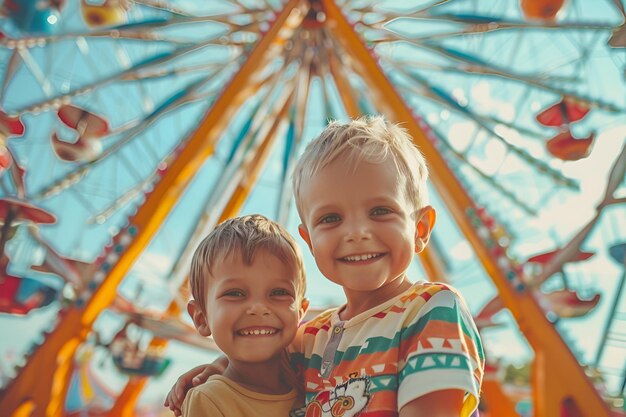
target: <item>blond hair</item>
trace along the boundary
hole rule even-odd
[[[190,280],[190,285],[192,296],[203,312],[207,313],[206,304],[207,286],[212,274],[212,267],[220,259],[230,256],[240,255],[244,264],[251,265],[255,254],[260,250],[265,250],[290,266],[295,275],[296,297],[299,304],[302,300],[306,289],[305,275],[301,252],[299,247],[289,233],[280,225],[261,215],[256,214],[237,217],[225,221],[216,227],[200,244],[196,250],[191,261]]]
[[[417,211],[427,204],[428,198],[426,183],[428,176],[428,169],[423,155],[413,142],[407,130],[396,124],[391,123],[381,116],[364,116],[346,123],[335,121],[330,123],[318,137],[309,143],[294,169],[293,184],[296,205],[302,219],[301,203],[302,197],[301,193],[302,185],[320,170],[338,158],[345,158],[347,163],[355,164],[363,160],[370,163],[382,163],[386,158],[391,157],[399,173],[405,180],[405,190],[406,196]]]

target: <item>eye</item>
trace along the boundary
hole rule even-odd
[[[271,296],[275,296],[282,297],[286,296],[289,297],[293,297],[292,293],[289,290],[281,288],[276,288],[271,291]]]
[[[388,209],[390,208],[382,207],[376,207],[371,211],[371,215],[375,216],[379,216],[388,214],[392,213],[392,210]]]
[[[319,223],[322,224],[327,224],[339,222],[341,219],[339,215],[333,214],[328,214],[330,215],[326,215],[320,218]]]
[[[234,298],[243,297],[245,296],[244,292],[241,290],[235,289],[231,289],[233,290],[228,290],[223,293],[223,296],[226,297],[230,297]]]

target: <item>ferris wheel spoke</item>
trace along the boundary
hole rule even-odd
[[[351,11],[361,13],[361,14],[374,13],[384,14],[385,18],[389,21],[397,18],[406,17],[411,17],[424,15],[428,13],[433,9],[437,7],[455,1],[453,0],[438,0],[419,7],[412,11],[407,10],[406,12],[400,13],[395,13],[382,7],[377,7],[376,3],[370,1],[371,6],[357,7],[352,8]]]
[[[17,50],[13,50],[9,59],[7,65],[4,75],[2,78],[2,84],[0,87],[0,103],[4,103],[6,91],[11,81],[18,70],[19,70],[22,63],[22,59]]]
[[[121,29],[115,28],[110,28],[93,31],[79,32],[66,32],[58,35],[42,36],[34,36],[24,37],[17,39],[6,38],[0,41],[1,45],[9,49],[32,49],[39,47],[51,45],[59,42],[84,38],[89,40],[94,39],[112,39],[153,42],[157,43],[188,44],[188,40],[172,38],[167,38],[156,32],[149,32],[139,28],[130,27]]]
[[[193,23],[220,23],[226,27],[221,34],[230,34],[240,31],[257,31],[261,11],[248,11],[241,13],[218,14],[207,16],[189,16],[166,18],[156,18],[148,20],[141,20],[116,26],[80,32],[66,32],[54,35],[43,36],[39,35],[26,36],[15,39],[5,36],[0,38],[0,45],[10,49],[29,49],[47,46],[62,41],[77,39],[81,38],[90,39],[106,38],[119,40],[152,41],[160,43],[185,44],[192,44],[192,40],[181,38],[170,38],[156,30]],[[248,15],[250,22],[245,24],[233,23],[232,18],[241,19],[242,15]]]
[[[365,28],[369,28],[371,32],[379,34],[379,36],[368,35],[368,41],[375,45],[388,44],[403,42],[418,48],[438,54],[452,61],[456,64],[464,65],[463,70],[470,73],[481,73],[526,83],[555,94],[573,96],[579,100],[587,102],[591,105],[613,112],[622,112],[623,108],[613,103],[596,98],[585,97],[572,91],[557,87],[556,82],[561,83],[560,77],[555,78],[550,74],[551,83],[546,83],[546,77],[539,74],[523,74],[515,72],[471,54],[466,51],[443,46],[437,42],[432,41],[439,35],[446,36],[446,31],[439,34],[430,34],[424,37],[414,37],[405,35],[400,31],[383,26],[389,24],[389,18],[382,17],[379,24],[374,24],[362,21],[358,23]],[[585,28],[599,33],[609,31],[613,26],[609,24],[587,24]],[[494,21],[493,17],[489,18],[483,17],[484,21]],[[582,30],[578,26],[570,28],[574,30]],[[592,42],[588,42],[588,48],[592,46]],[[584,61],[584,57],[579,57],[578,60]],[[560,32],[565,29],[557,27]],[[432,18],[437,20],[437,15]],[[429,16],[423,18],[429,20]],[[480,34],[484,37],[485,33]],[[441,19],[445,19],[446,15]],[[562,64],[567,65],[567,62]]]
[[[441,133],[436,128],[432,128],[433,134],[434,132],[441,144],[445,147],[446,151],[452,155],[479,176],[482,180],[487,182],[504,197],[512,202],[530,216],[536,216],[538,212],[529,206],[506,187],[502,185],[491,175],[486,173],[476,166],[468,161],[467,156],[453,148]]]
[[[558,95],[571,97],[592,107],[598,108],[608,112],[619,113],[624,112],[624,108],[616,104],[597,98],[587,97],[572,91],[545,83],[540,75],[524,75],[504,70],[486,62],[479,58],[454,49],[441,46],[428,42],[417,43],[403,36],[403,40],[414,45],[439,54],[452,60],[468,65],[467,69],[468,73],[478,73],[482,75],[501,77],[524,84],[532,85],[532,86]]]
[[[21,109],[13,111],[12,114],[21,115],[27,113],[35,113],[58,107],[63,104],[67,104],[72,98],[92,91],[117,81],[132,79],[143,70],[150,69],[169,62],[186,54],[214,45],[213,41],[209,41],[198,44],[182,48],[178,48],[171,52],[163,53],[154,55],[134,65],[130,68],[107,77],[105,77],[92,83],[55,97],[41,101]]]
[[[117,155],[117,151],[137,136],[141,134],[145,129],[162,117],[174,110],[188,103],[199,100],[205,95],[197,91],[213,77],[209,77],[190,84],[183,90],[166,99],[162,104],[137,123],[128,124],[122,137],[91,160],[80,165],[51,184],[44,187],[32,197],[35,199],[48,198],[60,192],[82,180],[95,165],[112,155]]]
[[[213,229],[219,219],[225,217],[224,210],[231,206],[231,202],[236,196],[236,191],[241,184],[252,180],[262,163],[263,155],[259,155],[255,158],[246,158],[243,150],[251,146],[262,147],[271,136],[276,136],[276,128],[285,114],[289,104],[293,99],[293,92],[282,96],[288,100],[282,106],[282,110],[276,112],[283,100],[279,99],[274,106],[274,110],[267,112],[267,105],[271,92],[266,92],[239,131],[223,170],[229,174],[221,175],[201,204],[203,209],[195,223],[197,226],[191,230],[190,238],[186,239],[188,243],[179,254],[168,275],[170,284],[178,293],[180,285],[188,274],[188,266],[192,255],[199,242],[205,237],[207,232]],[[284,90],[288,91],[292,88],[288,84]],[[264,154],[270,148],[266,144]],[[275,118],[267,117],[273,114]],[[261,134],[265,134],[264,139]]]
[[[204,84],[211,80],[215,75],[215,71],[207,78],[191,84],[173,96],[165,100],[153,111],[140,121],[127,125],[125,134],[95,159],[78,167],[67,174],[61,179],[48,186],[34,196],[34,198],[47,198],[62,191],[68,187],[73,186],[84,177],[93,167],[97,163],[113,155],[119,158],[126,158],[119,151],[121,147],[145,130],[159,118],[179,107],[192,101],[199,100],[210,93],[198,94]],[[113,204],[102,212],[91,217],[99,222],[104,221],[118,209],[122,207],[144,187],[138,186],[126,192],[121,204]],[[277,86],[280,81],[279,71],[271,75],[272,80],[261,80],[263,84]],[[126,159],[125,166],[132,170],[133,164]],[[135,171],[134,175],[140,181],[141,175]],[[112,134],[122,132],[113,130]]]
[[[599,220],[604,208],[609,205],[618,204],[618,200],[614,199],[614,194],[617,188],[623,180],[626,172],[626,146],[624,146],[621,151],[617,159],[616,159],[610,172],[604,196],[602,201],[599,205],[593,218],[560,250],[557,253],[543,268],[538,278],[539,282],[542,282],[549,277],[562,268],[563,264],[574,258],[579,252],[582,245]]]
[[[44,72],[40,67],[37,62],[33,59],[31,54],[26,50],[18,50],[18,54],[24,64],[35,78],[38,82],[42,89],[45,95],[49,97],[53,94],[52,86],[49,81]]]
[[[421,85],[422,89],[417,89],[413,86],[409,87],[411,93],[420,95],[442,105],[448,109],[459,113],[469,118],[478,126],[487,132],[493,137],[500,141],[508,149],[519,157],[525,162],[538,169],[538,171],[547,175],[559,184],[572,188],[576,188],[577,184],[572,180],[563,176],[563,174],[552,168],[544,161],[534,157],[524,150],[512,144],[504,137],[493,129],[478,115],[471,110],[468,105],[463,105],[449,95],[443,90],[433,86],[416,73],[409,73],[400,68],[396,68],[395,70],[404,74]]]
[[[135,81],[152,80],[165,78],[169,78],[196,73],[207,73],[205,72],[217,73],[217,71],[224,70],[224,64],[210,63],[205,64],[191,65],[190,66],[181,68],[163,69],[156,69],[149,71],[143,71],[140,73],[133,74],[124,78],[124,81]]]
[[[330,90],[331,86],[329,85],[328,78],[331,73],[330,68],[329,57],[327,53],[327,48],[325,45],[328,39],[326,33],[322,33],[318,35],[317,45],[320,45],[319,52],[316,62],[316,69],[320,83],[323,100],[323,113],[327,121],[332,120],[336,120],[337,118],[330,96]]]
[[[112,203],[103,209],[99,210],[94,209],[89,211],[92,213],[91,217],[87,218],[86,223],[87,225],[98,224],[103,224],[121,209],[133,201],[139,198],[142,193],[145,193],[154,182],[157,174],[156,173],[144,179],[128,190],[117,196]]]
[[[248,125],[247,123],[239,134],[239,140],[235,142],[235,146],[231,152],[232,157],[228,160],[224,170],[225,172],[212,190],[205,205],[206,209],[204,216],[205,227],[213,228],[224,214],[224,210],[228,207],[247,175],[251,175],[250,170],[254,165],[254,171],[261,169],[258,165],[260,158],[249,158],[250,149],[259,150],[263,147],[267,153],[269,132],[274,132],[284,117],[290,105],[294,99],[296,84],[295,78],[289,78],[286,85],[282,85],[276,98],[269,90],[263,100],[266,105],[258,105]]]
[[[183,25],[193,23],[219,23],[228,27],[229,31],[250,30],[258,26],[258,21],[265,13],[261,10],[256,10],[248,9],[222,14],[214,14],[205,16],[183,15],[171,14],[169,18],[155,18],[136,21],[112,27],[113,30],[139,30],[160,29],[178,25]],[[242,17],[249,17],[250,23],[235,23],[234,20],[241,20]]]
[[[304,64],[298,72],[295,83],[297,87],[290,113],[288,130],[285,139],[285,144],[282,165],[282,179],[280,187],[277,208],[277,219],[282,224],[286,224],[288,219],[292,200],[291,178],[291,174],[296,162],[297,149],[299,149],[304,128],[306,105],[309,94],[309,90],[312,78],[310,70],[313,57],[312,51],[304,56]]]
[[[359,108],[358,101],[356,93],[350,84],[349,78],[347,73],[348,69],[343,65],[341,63],[333,51],[334,50],[340,50],[340,45],[330,36],[328,36],[329,41],[326,47],[326,55],[328,59],[328,63],[329,73],[334,81],[341,98],[344,107],[348,115],[353,118],[357,117],[361,112]]]
[[[171,13],[172,15],[189,17],[193,15],[184,10],[174,6],[169,2],[162,0],[133,0],[133,3],[149,8],[167,12]]]
[[[477,15],[462,15],[451,13],[443,13],[441,14],[429,14],[423,18],[431,20],[437,20],[450,22],[454,22],[466,25],[467,33],[482,33],[493,32],[503,30],[520,29],[531,30],[535,29],[540,30],[569,30],[576,31],[580,30],[593,31],[605,31],[614,29],[615,25],[611,23],[599,22],[564,22],[548,21],[536,22],[508,20],[497,16]]]

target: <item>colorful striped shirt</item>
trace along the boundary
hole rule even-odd
[[[293,346],[295,363],[304,376],[307,408],[291,414],[312,417],[342,416],[347,417],[395,417],[404,405],[425,394],[443,389],[460,389],[466,392],[461,417],[469,416],[477,407],[484,366],[484,356],[479,335],[472,318],[461,296],[455,289],[440,283],[418,282],[402,294],[347,321],[339,319],[339,309],[329,310],[301,326]]]

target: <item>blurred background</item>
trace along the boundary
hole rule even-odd
[[[197,337],[186,312],[186,280],[192,251],[215,224],[236,214],[261,213],[282,223],[297,237],[298,220],[290,189],[290,171],[307,142],[321,132],[329,120],[344,120],[364,114],[381,114],[405,127],[425,154],[431,169],[430,197],[439,217],[429,249],[411,266],[411,280],[445,281],[462,291],[480,329],[488,361],[481,407],[484,416],[622,416],[626,378],[626,301],[621,293],[625,278],[626,222],[624,174],[626,165],[626,15],[622,0],[257,1],[137,0],[0,0],[0,335],[0,408],[2,416],[171,416],[161,404],[179,374],[218,355],[212,341]],[[304,244],[309,285],[307,295],[316,311],[344,303],[343,291],[320,275]]]

